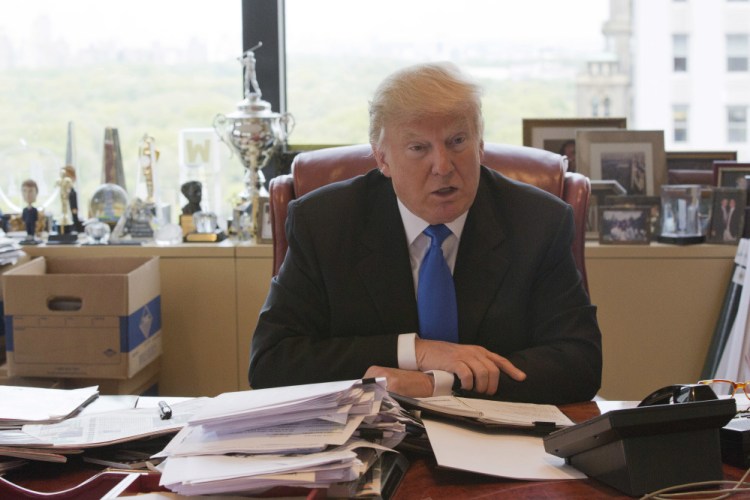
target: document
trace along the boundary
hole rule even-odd
[[[450,396],[440,396],[424,398],[409,398],[399,395],[393,394],[394,398],[406,409],[420,411],[422,417],[440,417],[489,428],[517,428],[544,431],[548,432],[554,429],[573,425],[572,421],[555,406],[526,403],[519,403]]]
[[[565,464],[564,460],[546,453],[542,437],[525,434],[489,432],[455,425],[442,421],[423,419],[424,424],[438,465],[445,467],[495,476],[508,478],[530,480],[573,479],[584,479],[586,475],[571,466]]]
[[[99,396],[98,386],[69,390],[0,385],[0,400],[3,404],[0,408],[0,427],[16,427],[29,423],[44,423],[55,422],[65,419],[76,413]]]
[[[173,417],[165,421],[159,418],[158,410],[154,408],[136,408],[98,413],[71,418],[55,424],[37,425],[24,425],[21,430],[26,434],[43,442],[52,443],[51,448],[57,449],[66,448],[87,448],[118,443],[177,432],[199,411],[208,398],[198,398],[172,405]]]

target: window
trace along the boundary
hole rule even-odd
[[[747,106],[729,106],[727,116],[728,127],[727,140],[731,143],[739,143],[747,141]]]
[[[748,58],[750,54],[748,40],[748,35],[744,34],[730,34],[726,36],[727,58],[727,70],[731,72],[743,72],[748,70]]]
[[[576,78],[588,59],[599,55],[607,44],[601,29],[609,14],[609,3],[598,0],[574,0],[570,2],[531,0],[510,3],[493,0],[469,0],[458,7],[453,0],[285,0],[287,110],[295,116],[296,127],[290,137],[291,144],[339,144],[366,142],[368,124],[367,103],[376,85],[393,70],[414,63],[433,60],[451,60],[478,79],[484,88],[485,132],[488,141],[520,143],[522,118],[538,116],[576,117]],[[259,60],[268,55],[258,51]]]
[[[684,34],[675,34],[672,36],[673,42],[673,72],[686,72],[688,67],[688,35]]]
[[[673,106],[673,138],[674,142],[688,142],[688,105],[679,104]]]
[[[65,159],[67,124],[73,121],[75,145],[79,211],[87,218],[89,200],[101,182],[105,127],[117,127],[128,193],[135,194],[139,140],[147,133],[155,138],[160,155],[156,172],[161,201],[172,206],[172,217],[175,221],[182,202],[179,194],[181,171],[178,158],[178,133],[185,128],[210,128],[215,114],[232,112],[242,97],[241,64],[235,59],[242,53],[242,19],[240,2],[232,1],[208,3],[200,0],[173,2],[138,0],[111,3],[94,0],[30,0],[22,3],[0,3],[0,117],[0,210],[10,214],[20,198],[20,183],[32,174],[40,187],[39,204],[46,202]],[[230,177],[236,176],[237,191],[242,184],[242,168],[238,165],[226,169]],[[234,178],[227,178],[223,197],[231,197]],[[55,202],[47,210],[60,213]],[[31,164],[43,159],[39,166],[33,171]]]

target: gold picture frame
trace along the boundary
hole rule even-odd
[[[270,211],[270,202],[268,197],[259,197],[258,202],[258,208],[254,214],[257,229],[254,238],[256,244],[273,243],[273,238]]]

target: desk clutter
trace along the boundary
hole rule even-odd
[[[336,497],[353,497],[360,494],[390,498],[409,465],[404,453],[415,454],[413,443],[421,438],[425,446],[418,452],[434,454],[438,466],[492,476],[528,480],[595,479],[628,495],[639,495],[662,488],[705,480],[722,479],[722,457],[725,441],[722,426],[737,422],[734,398],[611,410],[576,425],[554,407],[461,398],[431,400],[420,404],[422,409],[407,411],[387,391],[385,379],[365,379],[224,393],[214,398],[176,398],[100,395],[97,386],[71,390],[0,386],[0,400],[11,403],[0,406],[0,472],[21,469],[34,462],[59,462],[62,466],[82,460],[109,470],[140,471],[158,476],[158,488],[184,495],[244,495],[283,491],[309,497],[310,492]],[[543,436],[533,423],[548,418],[559,429]],[[12,481],[0,480],[0,496],[13,491]]]

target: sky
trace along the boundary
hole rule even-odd
[[[286,30],[290,49],[320,48],[333,50],[337,47],[369,43],[374,38],[390,42],[414,42],[420,39],[440,39],[446,44],[479,42],[544,46],[562,46],[599,51],[603,49],[602,24],[609,12],[609,0],[444,0],[286,0],[287,23]],[[24,2],[0,2],[0,34],[6,34],[13,40],[31,39],[34,29],[51,30],[54,37],[63,37],[72,49],[113,39],[125,47],[151,47],[154,39],[168,40],[180,46],[193,36],[209,41],[234,40],[241,27],[241,0],[129,0],[125,2],[94,0],[24,0]],[[48,14],[50,24],[40,26],[38,19],[41,12]]]

